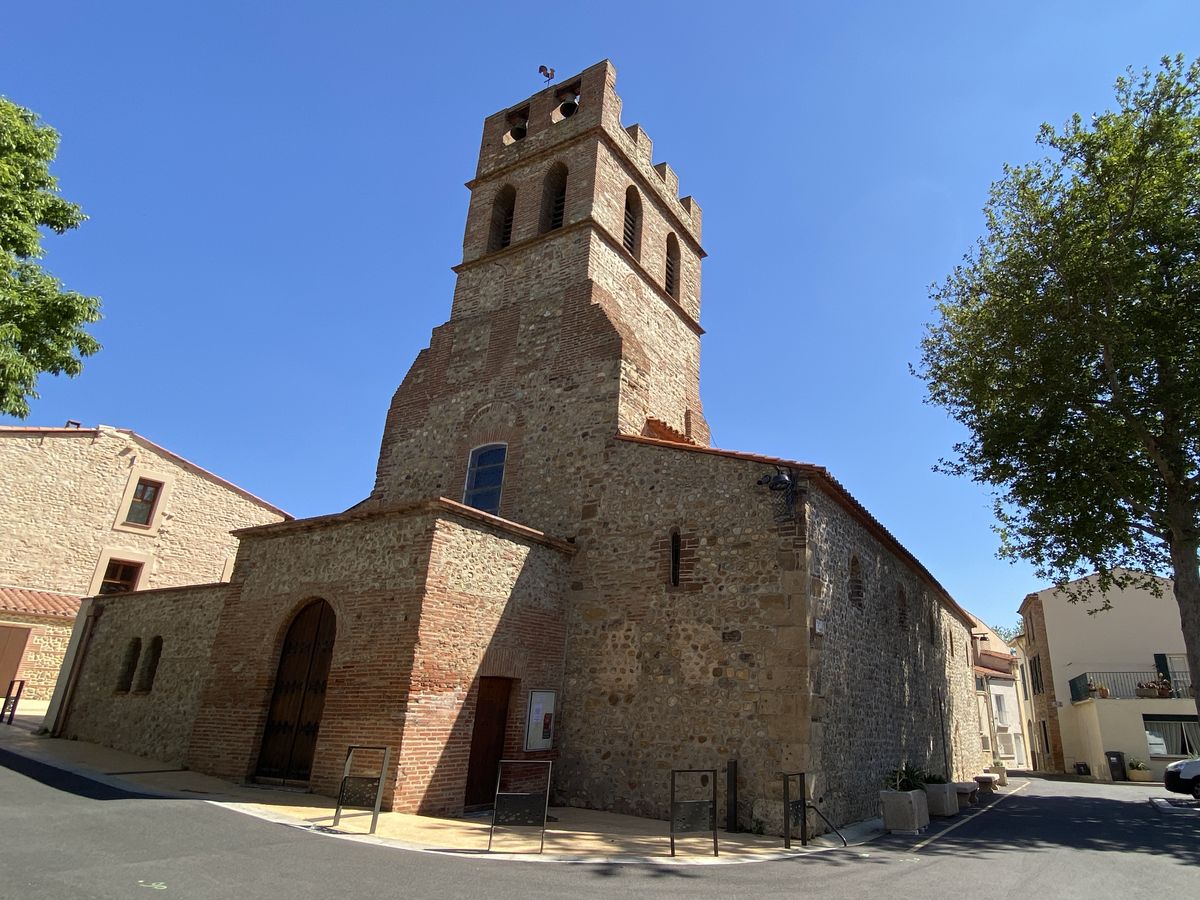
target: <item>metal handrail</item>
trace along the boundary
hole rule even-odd
[[[1088,684],[1107,688],[1109,698],[1122,699],[1134,699],[1139,697],[1137,684],[1158,681],[1160,673],[1150,670],[1120,672],[1086,672],[1072,679],[1070,684],[1072,700],[1088,699],[1090,695],[1087,689]],[[1170,698],[1188,698],[1190,693],[1191,679],[1186,673],[1182,674],[1177,673],[1169,677],[1171,688]]]

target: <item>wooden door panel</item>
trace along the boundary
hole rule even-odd
[[[505,678],[481,677],[477,694],[476,710],[468,768],[465,806],[476,806],[489,804],[494,801],[499,765],[503,752],[512,680]]]
[[[0,690],[6,691],[11,681],[16,678],[31,629],[11,626],[0,626]]]
[[[299,612],[288,629],[280,656],[276,679],[260,749],[257,773],[260,777],[302,781],[308,779],[322,712],[336,629],[333,611],[325,601],[316,601]]]

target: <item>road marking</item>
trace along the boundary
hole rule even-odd
[[[992,803],[979,809],[975,813],[960,820],[944,830],[929,836],[912,847],[910,852],[916,852],[959,827],[999,805],[1004,800],[1029,786],[1031,782],[1027,781],[1005,794],[1001,795]]]

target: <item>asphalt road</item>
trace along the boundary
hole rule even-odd
[[[82,898],[359,898],[495,898],[640,896],[692,898],[861,897],[1081,898],[1200,897],[1200,815],[1162,817],[1145,800],[1152,789],[1031,780],[1029,786],[976,814],[938,821],[930,834],[917,838],[890,837],[868,845],[775,862],[723,866],[607,865],[520,862],[417,853],[347,841],[263,821],[197,801],[141,798],[0,751],[0,898],[75,900]]]

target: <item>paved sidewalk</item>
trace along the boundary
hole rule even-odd
[[[417,850],[483,858],[583,862],[718,864],[757,862],[842,848],[835,834],[816,837],[803,849],[796,838],[792,850],[785,850],[779,836],[719,833],[720,857],[713,857],[710,834],[676,837],[676,858],[670,857],[668,822],[570,807],[551,807],[543,854],[538,855],[538,835],[535,829],[496,829],[491,853],[487,853],[490,815],[461,818],[441,818],[390,812],[381,813],[375,835],[369,835],[371,811],[347,810],[333,832],[334,799],[315,794],[236,784],[90,743],[35,736],[31,732],[40,726],[40,716],[18,716],[13,726],[0,725],[0,748],[58,769],[63,769],[116,788],[154,797],[204,801],[278,823],[335,834],[339,837]],[[851,845],[869,841],[883,833],[881,820],[872,820],[842,829]]]

